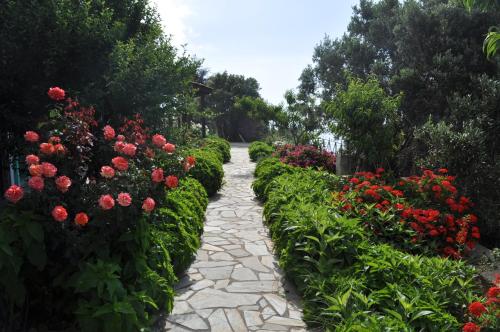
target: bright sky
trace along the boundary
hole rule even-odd
[[[358,0],[152,0],[156,4],[167,32],[172,35],[173,43],[178,46],[186,44],[188,53],[205,60],[203,66],[209,69],[212,74],[226,70],[230,73],[239,74],[256,78],[261,86],[261,97],[273,103],[282,102],[284,91],[297,87],[300,74],[307,64],[312,63],[313,48],[323,39],[325,34],[338,38],[345,32],[352,13],[352,6],[358,3]]]

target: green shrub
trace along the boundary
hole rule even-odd
[[[222,186],[224,174],[222,163],[220,160],[219,153],[211,149],[199,148],[201,149],[193,149],[188,151],[188,153],[196,158],[196,165],[189,171],[188,175],[200,182],[207,192],[208,196],[213,196]]]
[[[204,213],[206,209],[208,202],[206,191],[198,181],[192,178],[187,178],[180,181],[179,187],[175,190],[167,193],[166,203],[164,207],[160,208],[158,214],[156,228],[163,241],[165,247],[170,255],[175,272],[179,273],[189,266],[196,252],[200,245],[200,239],[203,229]]]
[[[215,136],[211,136],[203,140],[202,148],[209,148],[214,150],[217,151],[220,157],[221,162],[225,163],[229,162],[231,158],[230,149],[230,145],[228,141],[222,138]]]
[[[263,201],[266,199],[265,192],[267,187],[274,178],[282,174],[290,173],[297,169],[293,167],[282,163],[276,158],[267,158],[259,161],[256,167],[254,175],[256,176],[256,180],[253,182],[252,187],[258,199]]]
[[[267,198],[264,208],[264,217],[270,228],[270,232],[280,259],[280,264],[302,294],[304,301],[304,318],[309,325],[318,326],[328,331],[452,331],[460,329],[460,322],[465,306],[473,297],[473,282],[474,270],[463,262],[437,257],[422,257],[402,252],[386,244],[373,243],[359,220],[347,218],[335,213],[331,207],[332,191],[341,185],[338,177],[309,169],[297,169],[292,172],[280,174],[273,179],[264,191]],[[270,174],[269,169],[276,164],[276,160],[266,159],[261,162],[256,172],[258,181]]]
[[[257,161],[260,159],[265,158],[271,156],[274,150],[272,146],[265,143],[263,142],[257,141],[252,143],[251,143],[249,147],[249,154],[251,161]]]

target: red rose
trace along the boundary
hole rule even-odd
[[[465,332],[480,332],[480,327],[474,323],[472,322],[467,322],[463,327],[462,331]]]
[[[55,151],[55,149],[53,145],[49,143],[41,143],[39,147],[40,147],[40,152],[44,154],[49,155],[53,154]]]
[[[50,87],[48,91],[48,95],[52,100],[59,101],[63,100],[65,97],[65,91],[62,89],[58,87]]]
[[[55,183],[57,187],[57,189],[64,193],[68,191],[72,183],[70,178],[66,176],[59,176],[55,181]]]
[[[99,199],[99,203],[100,207],[104,210],[108,210],[113,208],[115,204],[115,202],[112,196],[108,194],[109,195],[102,195]]]
[[[47,162],[44,162],[41,164],[42,168],[42,172],[43,176],[50,178],[55,176],[57,172],[57,168],[52,164]]]
[[[104,137],[106,140],[112,140],[115,136],[115,131],[111,126],[107,125],[103,127],[103,131]]]
[[[38,164],[36,165],[30,165],[29,170],[29,172],[31,176],[39,176],[43,175],[43,166]]]
[[[122,141],[117,141],[114,146],[114,150],[117,152],[121,153],[126,144]]]
[[[42,191],[44,187],[44,180],[42,177],[38,176],[30,177],[30,178],[28,182],[29,187],[37,191]]]
[[[166,144],[166,140],[164,136],[159,134],[156,134],[152,136],[152,143],[156,146],[161,148],[162,147]]]
[[[31,154],[26,156],[25,160],[28,166],[29,165],[35,165],[39,163],[39,161],[40,161],[38,156]]]
[[[24,135],[25,140],[29,142],[34,143],[38,141],[39,140],[39,136],[36,132],[32,131],[27,131]]]
[[[119,136],[118,134],[116,138],[117,140],[118,141],[124,142],[125,140],[125,136],[120,134]]]
[[[112,167],[108,166],[102,166],[101,169],[100,173],[101,175],[102,176],[109,179],[109,178],[113,178],[115,174],[115,170]]]
[[[155,208],[155,202],[153,198],[147,197],[143,202],[142,208],[144,211],[149,213],[150,212]]]
[[[16,185],[12,185],[5,191],[4,196],[7,200],[15,204],[16,203],[23,198],[24,194],[24,192],[22,188]]]
[[[66,220],[68,216],[68,214],[66,210],[63,206],[56,206],[52,211],[52,215],[55,220],[59,222],[62,222]]]
[[[480,302],[476,301],[471,303],[468,308],[469,313],[477,317],[480,317],[483,313],[487,311],[486,307]]]
[[[76,213],[75,220],[74,218],[75,223],[81,226],[83,226],[87,224],[89,220],[88,214],[81,212],[77,214]]]
[[[175,146],[175,145],[170,143],[166,143],[163,147],[163,150],[170,154],[174,152],[175,152],[176,147]]]
[[[133,144],[128,143],[127,145],[126,143],[122,150],[123,153],[131,157],[135,155],[137,147]]]
[[[166,178],[165,183],[165,184],[169,189],[176,188],[178,185],[178,178],[176,176],[170,175]]]
[[[126,171],[128,168],[128,160],[122,157],[116,157],[112,159],[112,163],[115,168],[120,171]]]
[[[164,179],[164,174],[163,169],[159,168],[154,170],[153,169],[151,176],[153,182],[159,183],[163,181]]]
[[[121,192],[123,193],[119,193],[117,198],[118,204],[124,207],[127,207],[131,205],[132,201],[132,199],[129,193],[125,193]]]

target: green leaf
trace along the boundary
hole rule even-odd
[[[430,310],[423,310],[417,313],[417,314],[413,316],[412,321],[417,319],[421,317],[429,315],[434,314],[434,312]]]
[[[47,257],[44,248],[34,244],[33,244],[28,247],[27,253],[27,257],[31,264],[35,265],[39,270],[42,270],[45,266],[47,261]]]
[[[25,224],[25,226],[27,230],[32,237],[39,242],[42,242],[44,238],[44,235],[42,226],[40,224],[32,222],[30,222]]]

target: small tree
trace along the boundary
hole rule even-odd
[[[358,79],[350,79],[346,91],[339,87],[335,98],[325,106],[330,117],[332,131],[344,140],[347,149],[357,160],[358,166],[372,168],[379,165],[388,164],[397,148],[402,134],[398,128],[398,110],[401,100],[401,95],[393,97],[387,95],[375,77],[370,77],[365,81]]]

